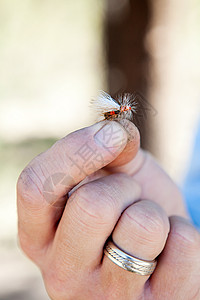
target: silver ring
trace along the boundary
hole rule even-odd
[[[149,261],[147,260],[143,260],[132,256],[119,249],[110,239],[105,246],[104,250],[104,254],[113,262],[120,267],[126,270],[143,276],[150,275],[154,272],[157,262],[156,260]]]

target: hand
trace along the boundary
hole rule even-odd
[[[168,299],[199,299],[200,265],[200,257],[199,252],[200,240],[199,235],[193,227],[182,217],[168,217],[173,214],[185,215],[184,208],[181,195],[176,186],[155,162],[151,156],[139,149],[139,134],[136,128],[129,122],[124,120],[127,131],[117,122],[102,122],[73,133],[58,142],[51,148],[37,157],[24,169],[18,181],[19,241],[24,252],[40,267],[48,293],[52,299]],[[152,260],[160,254],[156,269],[150,278],[142,276],[123,270],[103,255],[103,248],[107,239],[111,234],[116,245],[124,251],[141,259]]]

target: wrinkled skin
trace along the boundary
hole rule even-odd
[[[56,143],[48,150],[31,161],[21,174],[17,183],[19,241],[22,249],[40,268],[48,294],[53,299],[116,299],[181,300],[200,299],[200,238],[198,233],[192,225],[188,222],[181,194],[176,186],[150,155],[139,148],[139,132],[133,124],[125,120],[122,125],[114,121],[101,122],[70,134]],[[141,259],[152,260],[159,255],[156,269],[150,277],[138,275],[124,270],[116,265],[103,255],[103,247],[110,234],[117,246],[124,251]]]

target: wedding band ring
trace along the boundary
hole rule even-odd
[[[140,275],[146,276],[147,275],[151,275],[154,271],[157,263],[156,260],[149,261],[147,260],[143,260],[132,256],[119,249],[110,239],[105,246],[104,250],[104,254],[114,263],[120,267],[128,271],[139,274]]]

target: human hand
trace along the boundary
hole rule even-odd
[[[18,182],[18,196],[19,238],[22,249],[41,269],[47,290],[52,299],[142,299],[198,299],[199,287],[199,246],[200,242],[198,233],[186,220],[180,217],[170,217],[166,216],[176,213],[180,215],[185,214],[180,193],[173,183],[148,154],[140,150],[137,154],[139,146],[139,135],[137,129],[130,122],[126,124],[130,134],[128,143],[128,136],[125,130],[116,122],[109,122],[100,132],[103,122],[73,133],[58,142],[50,149],[33,160],[22,173]],[[124,270],[112,263],[108,258],[103,256],[103,247],[111,232],[115,244],[126,252],[141,259],[152,260],[160,254],[157,267],[150,279]],[[77,187],[66,202],[68,192],[86,177],[85,184]],[[50,183],[54,183],[54,189],[50,187]],[[99,133],[94,139],[95,132]],[[87,160],[82,159],[87,155]]]

